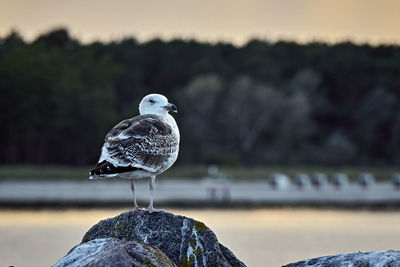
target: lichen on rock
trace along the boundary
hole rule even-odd
[[[199,231],[207,230],[208,228],[204,223],[197,221],[195,221],[194,225],[196,230]]]

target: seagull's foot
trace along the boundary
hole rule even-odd
[[[156,209],[151,206],[149,206],[147,210],[148,210],[149,213],[155,213],[163,211],[163,209]]]
[[[140,207],[136,206],[133,208],[133,211],[145,211],[148,209],[142,208],[138,208]]]

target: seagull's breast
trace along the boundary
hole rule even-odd
[[[171,167],[177,159],[179,153],[179,149],[180,135],[179,129],[175,120],[171,115],[167,114],[164,119],[167,124],[171,127],[172,131],[170,140],[175,143],[167,147],[171,150],[167,152],[169,152],[169,156],[164,163],[161,172],[162,172]]]

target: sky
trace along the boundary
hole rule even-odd
[[[0,36],[5,36],[12,30],[18,30],[28,41],[56,27],[67,27],[73,36],[86,43],[97,40],[104,41],[118,40],[127,37],[135,37],[142,41],[158,37],[165,39],[180,38],[214,42],[218,41],[231,42],[237,45],[242,45],[252,38],[259,38],[273,41],[282,39],[306,42],[315,40],[333,43],[348,40],[360,43],[366,42],[371,44],[390,43],[400,44],[400,0],[205,0],[199,1],[189,0],[27,0],[0,0]]]

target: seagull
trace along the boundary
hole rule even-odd
[[[150,202],[147,210],[151,213],[161,211],[153,208],[155,181],[156,175],[160,174],[171,167],[178,157],[180,137],[179,130],[175,120],[168,112],[176,113],[177,109],[175,105],[168,102],[167,98],[160,94],[149,94],[142,99],[139,105],[139,116],[124,120],[119,123],[110,130],[106,136],[98,163],[94,169],[90,171],[90,179],[105,179],[117,176],[122,178],[131,180],[131,190],[133,195],[135,211],[147,209],[140,209],[137,204],[135,192],[134,179],[150,178]]]

